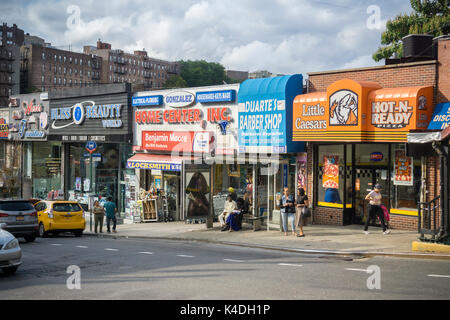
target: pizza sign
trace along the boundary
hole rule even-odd
[[[404,128],[410,124],[410,120],[413,114],[414,108],[409,104],[408,99],[404,101],[398,101],[398,103],[394,101],[386,102],[382,102],[378,101],[372,103],[372,125],[378,128],[387,128],[391,129]]]
[[[323,164],[324,162],[323,169],[323,188],[327,189],[330,188],[338,189],[339,187],[339,156],[331,156],[325,155],[324,157]]]

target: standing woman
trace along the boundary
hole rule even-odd
[[[303,227],[306,222],[307,218],[308,217],[304,216],[304,212],[305,208],[307,209],[309,204],[307,195],[306,194],[304,189],[300,188],[298,191],[297,207],[297,211],[296,224],[299,228],[300,233],[296,236],[300,237],[304,237]]]
[[[102,233],[102,229],[104,222],[104,217],[105,211],[103,207],[101,206],[100,205],[98,200],[95,200],[93,210],[95,222],[95,233],[97,233],[98,227],[99,226],[100,233]]]
[[[382,197],[381,192],[382,187],[380,184],[375,184],[374,189],[364,198],[369,201],[369,211],[367,219],[365,224],[364,233],[369,235],[368,228],[369,223],[373,218],[374,220],[377,216],[381,222],[384,234],[389,234],[391,230],[387,230],[384,219],[384,215],[383,211],[381,207],[381,201]]]
[[[284,188],[284,194],[280,200],[279,205],[281,212],[282,221],[284,233],[286,237],[288,234],[288,219],[291,223],[292,234],[295,236],[296,235],[295,230],[295,213],[296,211],[295,206],[295,202],[294,198],[292,194],[291,195],[288,187]]]

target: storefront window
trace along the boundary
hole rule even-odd
[[[406,156],[406,149],[404,144],[396,144],[392,146],[392,167],[391,182],[391,207],[393,213],[397,212],[394,210],[417,210],[420,199],[421,175],[422,175],[421,168],[421,163],[420,159]]]
[[[43,142],[41,143],[35,142],[32,147],[32,158],[33,192],[33,198],[44,199],[53,198],[56,190],[59,195],[60,191],[62,194],[61,185],[61,151],[62,145],[58,142]]]
[[[69,186],[68,184],[69,199],[79,201],[83,204],[87,204],[89,200],[89,195],[96,197],[101,197],[105,199],[110,196],[112,197],[114,202],[118,203],[118,192],[120,165],[120,150],[118,144],[99,144],[96,151],[92,155],[92,167],[90,162],[91,156],[86,150],[84,144],[73,144],[69,146]]]
[[[318,186],[317,184],[318,192],[318,205],[338,207],[343,207],[344,193],[345,166],[344,159],[344,145],[320,145],[318,148]]]

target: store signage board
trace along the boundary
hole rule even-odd
[[[295,75],[261,79],[250,79],[243,82],[240,87],[238,95],[238,101],[239,105],[238,114],[238,145],[245,148],[240,149],[252,153],[283,153],[288,151],[288,147],[292,144],[291,136],[292,132],[291,118],[287,119],[290,115],[289,111],[292,107],[292,102],[295,96],[303,92],[303,79],[301,75]]]
[[[207,103],[226,102],[232,102],[236,100],[236,91],[234,90],[223,90],[221,91],[220,91],[197,92],[196,97],[197,102],[200,103]]]
[[[161,95],[154,95],[156,96],[151,96],[133,97],[132,100],[132,106],[134,107],[153,106],[161,106],[163,103],[163,96]]]
[[[46,141],[48,134],[49,124],[48,120],[49,108],[49,102],[41,100],[42,94],[25,94],[14,97],[10,97],[9,104],[11,108],[11,120],[8,126],[12,140],[29,141]]]
[[[156,91],[140,92],[136,93],[135,97],[164,96],[163,106],[144,106],[133,109],[134,119],[133,123],[134,129],[133,140],[133,150],[156,150],[169,151],[173,145],[167,145],[163,147],[155,145],[151,146],[148,141],[144,141],[143,137],[143,132],[161,132],[161,135],[167,136],[166,133],[173,132],[180,135],[180,132],[193,132],[198,133],[205,132],[209,132],[209,138],[216,151],[222,154],[233,154],[237,148],[237,140],[238,135],[237,128],[237,119],[238,109],[236,101],[231,101],[219,102],[212,104],[202,104],[194,98],[197,93],[214,93],[229,92],[232,96],[232,92],[236,93],[239,88],[239,84],[234,84],[214,87],[207,87],[191,88],[185,91],[164,90]],[[181,100],[192,101],[192,103],[184,107],[173,106],[173,102]],[[197,149],[206,150],[206,145],[202,142],[203,146],[195,145],[181,147],[187,150]],[[187,93],[192,94],[192,98],[173,98],[189,95]],[[214,95],[218,99],[224,98],[224,96]],[[193,136],[189,133],[188,138],[193,141]],[[207,152],[211,152],[213,150],[211,146]]]
[[[142,150],[164,151],[205,153],[209,153],[211,149],[211,139],[210,132],[175,131],[142,131]]]
[[[443,103],[436,105],[432,118],[432,120],[428,126],[428,130],[443,130],[447,128],[450,124],[450,102],[445,102],[447,103]]]
[[[182,165],[178,163],[166,163],[162,162],[142,161],[136,161],[128,160],[127,163],[126,168],[131,169],[138,169],[151,170],[156,169],[154,170],[172,171],[181,172]]]
[[[413,157],[406,156],[405,150],[395,150],[394,175],[394,185],[407,186],[414,186],[413,176],[414,177],[413,169],[414,171]]]
[[[74,125],[79,126],[83,125],[85,121],[88,121],[93,119],[97,119],[101,120],[103,128],[121,128],[123,125],[121,118],[122,104],[116,104],[96,105],[95,101],[83,101],[72,106],[68,107],[55,108],[51,109],[51,118],[50,116],[52,130],[60,130]],[[71,121],[73,122],[66,123],[66,121]],[[61,120],[65,123],[60,124]]]
[[[169,107],[177,108],[181,108],[186,107],[194,103],[195,101],[195,96],[193,93],[186,91],[176,91],[166,95],[164,98],[165,105]]]
[[[345,79],[331,84],[325,92],[318,92],[297,96],[294,101],[293,108],[293,141],[350,141],[360,142],[364,141],[383,142],[406,142],[408,133],[412,130],[422,130],[426,128],[431,118],[432,107],[433,87],[382,88],[376,83],[356,81]]]

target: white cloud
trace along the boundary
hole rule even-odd
[[[99,38],[117,48],[129,51],[146,49],[152,57],[172,60],[203,59],[222,63],[226,68],[251,71],[265,69],[275,73],[304,73],[344,67],[360,67],[374,64],[370,57],[379,45],[381,30],[368,30],[366,26],[368,2],[344,0],[335,1],[329,0],[314,1],[298,0],[183,0],[132,0],[128,1],[116,0],[101,1],[83,0],[75,2],[80,9],[82,23],[71,30],[67,28],[67,20],[70,16],[66,11],[74,2],[67,0],[18,0],[18,2],[0,3],[0,19],[10,24],[15,23],[26,32],[40,36],[56,45],[65,46],[70,45],[80,51],[84,45],[94,45]],[[402,0],[378,0],[382,18],[386,19],[404,11],[407,7]]]

